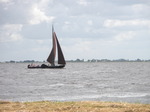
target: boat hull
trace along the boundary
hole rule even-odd
[[[64,68],[66,66],[64,65],[60,65],[56,66],[29,66],[26,68],[31,69],[57,69]]]

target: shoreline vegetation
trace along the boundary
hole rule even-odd
[[[0,112],[150,112],[150,104],[144,104],[134,103],[112,102],[108,102],[90,101],[86,101],[68,102],[57,102],[45,101],[27,102],[16,102],[0,101]]]
[[[77,59],[75,60],[66,60],[66,62],[150,62],[150,59],[146,60],[138,59],[133,60],[125,59],[117,59],[113,60],[107,59],[91,59],[87,60],[81,59]],[[17,61],[12,60],[8,61],[0,62],[1,63],[40,63],[44,62],[44,63],[47,61],[39,61],[31,60]]]

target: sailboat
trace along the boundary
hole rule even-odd
[[[48,65],[42,64],[41,66],[37,65],[39,66],[34,66],[28,65],[28,68],[61,68],[65,67],[66,63],[62,50],[60,45],[56,34],[52,25],[52,41],[53,45],[52,43],[52,49],[47,59],[47,60],[51,65],[50,66]],[[58,59],[58,63],[59,64],[55,65],[56,51],[57,49]]]

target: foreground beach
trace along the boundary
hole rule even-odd
[[[72,102],[51,102],[47,101],[31,102],[12,102],[0,101],[0,112],[150,112],[150,104],[136,104],[126,103],[108,102],[102,102],[90,101]]]

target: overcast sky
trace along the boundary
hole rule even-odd
[[[51,27],[53,23],[55,31],[60,42],[66,60],[75,59],[100,59],[138,59],[136,58],[145,59],[150,59],[150,0],[0,0],[0,61],[6,61],[13,60],[17,61],[22,60],[37,60],[41,61],[46,60],[50,52],[52,47],[51,32],[52,28]]]

